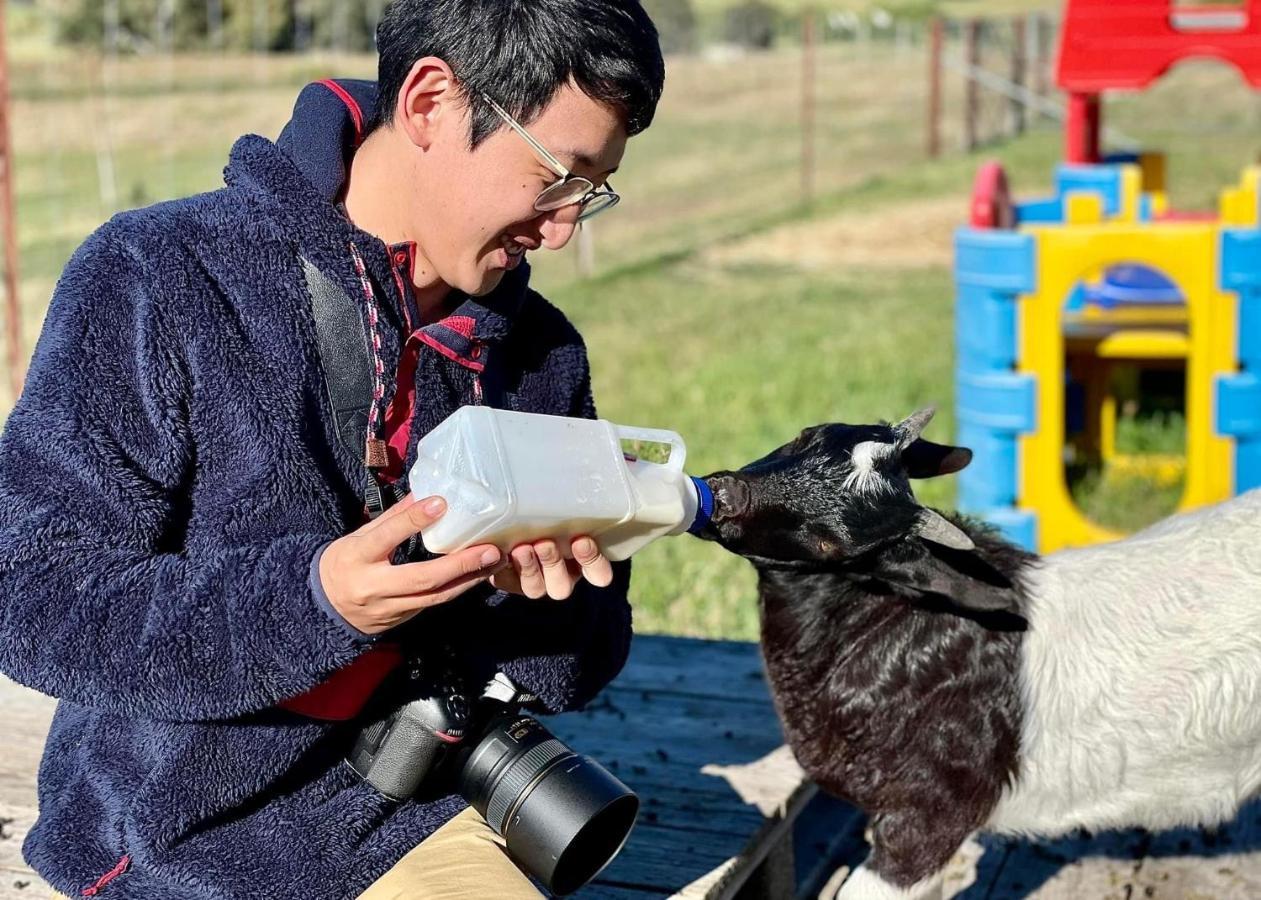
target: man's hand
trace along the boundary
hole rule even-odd
[[[419,502],[409,494],[379,517],[327,546],[319,563],[320,579],[331,605],[348,623],[365,634],[379,634],[401,625],[428,607],[448,602],[488,579],[500,567],[507,564],[495,546],[480,545],[430,561],[393,566],[390,559],[398,546],[441,517],[446,508],[444,500],[434,497]]]
[[[576,585],[584,579],[596,586],[605,587],[613,582],[612,564],[603,556],[595,542],[590,537],[577,537],[571,544],[573,559],[564,559],[555,541],[548,539],[516,546],[509,555],[511,566],[495,574],[491,581],[497,589],[537,599],[547,596],[555,600],[565,600],[571,596]]]

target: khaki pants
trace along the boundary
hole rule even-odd
[[[503,839],[472,809],[467,808],[402,858],[399,862],[361,895],[359,900],[483,900],[489,896],[499,900],[541,900],[541,893],[508,856]]]
[[[469,809],[458,815],[411,851],[360,896],[359,900],[481,900],[492,896],[498,900],[541,900],[540,892],[508,856],[502,839],[473,810]],[[68,900],[61,895],[53,893],[53,900]]]

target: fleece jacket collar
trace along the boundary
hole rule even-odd
[[[276,217],[296,226],[290,232],[302,235],[297,251],[347,285],[358,284],[348,246],[356,245],[376,286],[399,285],[398,304],[386,304],[400,327],[451,358],[477,369],[477,344],[500,342],[511,332],[524,302],[531,272],[526,262],[507,274],[492,293],[478,298],[464,296],[451,316],[422,328],[412,327],[416,320],[409,282],[402,282],[401,276],[410,277],[416,247],[407,243],[391,246],[353,225],[339,207],[353,154],[364,138],[365,111],[375,108],[375,82],[348,80],[328,80],[307,86],[300,95],[291,120],[276,143],[254,135],[242,137],[232,149],[224,180],[230,185],[247,190]]]

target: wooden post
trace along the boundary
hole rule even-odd
[[[1034,13],[1032,17],[1034,51],[1033,56],[1033,90],[1040,99],[1046,99],[1051,94],[1050,23],[1043,13]],[[1041,114],[1046,115],[1045,111]]]
[[[263,54],[268,50],[269,36],[269,12],[265,0],[252,0],[252,20],[251,24],[253,53],[257,56]]]
[[[966,89],[964,135],[964,150],[973,153],[979,146],[980,86],[972,73],[979,68],[981,60],[981,44],[982,20],[974,18],[967,22],[965,35],[966,45],[965,57],[970,70],[966,73]]]
[[[224,44],[223,21],[223,0],[207,0],[206,7],[208,41],[209,49],[216,51],[222,51]]]
[[[815,150],[816,103],[815,93],[816,71],[816,27],[814,10],[808,8],[803,14],[802,118],[801,137],[802,141],[801,186],[804,202],[809,205],[814,200],[816,167]]]
[[[940,17],[935,17],[931,24],[929,56],[929,91],[927,117],[927,154],[930,159],[937,159],[941,154],[941,129],[942,109],[944,22]]]
[[[13,150],[10,138],[10,118],[11,114],[5,21],[5,4],[0,3],[0,226],[3,232],[5,266],[4,279],[6,298],[9,372],[13,399],[15,404],[21,393],[24,381],[24,361],[22,351],[21,311],[19,299],[19,250],[17,242],[16,216],[13,183]]]
[[[1016,16],[1012,22],[1012,40],[1011,81],[1014,86],[1022,89],[1026,86],[1027,72],[1027,38],[1026,19],[1022,16]],[[1013,94],[1010,101],[1009,123],[1010,135],[1014,137],[1023,134],[1026,128],[1026,109],[1024,97]]]
[[[593,228],[593,222],[579,224],[576,236],[577,264],[580,277],[589,278],[595,274],[596,262]]]
[[[293,38],[294,50],[300,53],[307,51],[311,48],[313,33],[313,21],[311,17],[311,10],[306,0],[291,0],[291,7],[293,19]]]

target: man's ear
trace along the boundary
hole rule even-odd
[[[441,121],[459,119],[458,112],[454,107],[458,97],[454,75],[448,64],[437,57],[426,57],[417,61],[410,70],[400,89],[394,113],[394,121],[414,146],[422,150],[428,149],[433,140],[435,130]]]
[[[881,554],[876,566],[876,575],[890,584],[922,594],[938,597],[961,609],[979,612],[1004,612],[1021,616],[1016,589],[1010,580],[987,563],[974,551],[956,549],[912,537],[886,548]]]
[[[953,474],[965,468],[972,460],[972,451],[966,448],[943,445],[920,439],[913,442],[902,451],[901,460],[908,477],[921,479]]]

